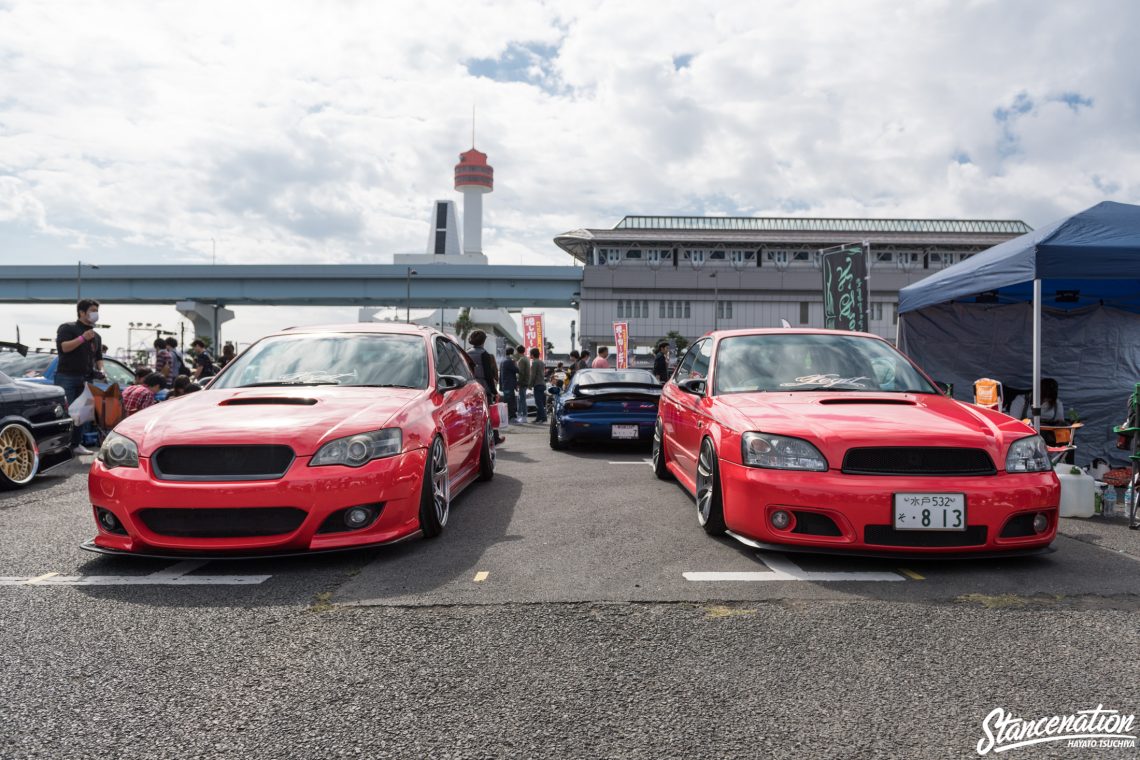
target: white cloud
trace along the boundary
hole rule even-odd
[[[711,213],[1022,218],[1037,226],[1105,199],[1140,201],[1140,70],[1134,64],[1132,33],[1140,24],[1140,4],[1119,2],[791,2],[542,2],[252,3],[52,4],[21,0],[0,8],[0,263],[72,262],[78,253],[98,262],[208,261],[216,243],[219,263],[380,261],[393,252],[422,249],[430,202],[451,195],[451,171],[460,151],[468,148],[471,104],[478,104],[478,144],[496,168],[496,191],[485,200],[485,248],[494,263],[564,263],[551,238],[572,227],[613,225],[624,213]],[[238,313],[237,332],[266,328]]]

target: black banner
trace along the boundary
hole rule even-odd
[[[825,328],[867,332],[869,328],[869,292],[867,255],[863,247],[856,245],[821,253],[825,323]]]

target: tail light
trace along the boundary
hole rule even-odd
[[[594,400],[580,399],[570,399],[563,405],[565,409],[573,410],[580,409],[586,409],[591,408],[594,404]]]

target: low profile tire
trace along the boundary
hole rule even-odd
[[[439,535],[446,525],[450,508],[450,490],[446,448],[441,437],[436,437],[429,451],[421,490],[420,521],[421,530],[425,538],[433,538]]]
[[[706,438],[702,442],[697,464],[696,481],[696,503],[699,523],[708,535],[722,535],[725,530],[722,495],[716,452],[710,439]]]
[[[655,425],[653,437],[651,453],[653,470],[656,477],[661,480],[669,480],[673,477],[667,467],[666,450],[663,434],[663,425],[660,418],[658,418]]]
[[[486,425],[480,454],[478,480],[482,482],[490,481],[494,477],[496,460],[494,437],[489,421]]]
[[[39,468],[39,459],[33,436],[29,430],[20,424],[12,423],[0,430],[0,490],[9,490],[19,488],[28,484],[35,478]]]
[[[558,451],[566,450],[569,446],[569,441],[563,439],[560,431],[560,427],[552,414],[550,421],[549,430],[549,444],[551,449]]]

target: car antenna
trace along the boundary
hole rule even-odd
[[[781,327],[784,328],[789,329],[792,327],[791,326],[787,319],[781,318],[780,323],[781,321]]]

